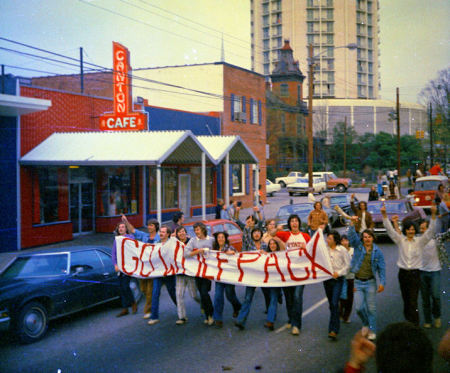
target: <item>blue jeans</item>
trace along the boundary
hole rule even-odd
[[[241,305],[236,295],[235,290],[235,286],[230,284],[220,283],[222,282],[216,282],[215,285],[214,304],[213,317],[215,321],[222,321],[223,317],[224,299],[224,292],[231,305],[232,303],[234,313],[238,313],[241,308]]]
[[[425,323],[431,324],[432,320],[432,314],[435,319],[441,317],[441,310],[440,287],[440,271],[420,271],[420,275],[421,283],[420,288],[422,300],[423,311],[424,315]]]
[[[278,300],[281,293],[281,288],[276,287],[278,288],[266,288],[270,290],[270,300],[268,309],[267,314],[267,321],[273,323],[275,322],[277,313]]]
[[[151,312],[151,319],[159,319],[159,302],[161,290],[162,286],[165,284],[170,297],[176,306],[176,290],[175,292],[176,285],[176,276],[169,276],[167,277],[154,278],[153,283],[152,299]]]
[[[375,279],[364,281],[359,280],[355,278],[354,285],[356,290],[355,297],[355,309],[363,324],[363,326],[369,327],[372,332],[376,333],[376,294],[377,290],[376,283]]]
[[[330,318],[329,323],[328,332],[332,332],[339,333],[340,328],[339,311],[339,300],[342,289],[344,277],[342,276],[335,279],[334,278],[324,281],[324,287],[329,304],[330,314]]]
[[[291,320],[292,325],[297,327],[299,329],[303,328],[302,327],[302,323],[303,301],[303,293],[305,285],[300,285],[293,287],[293,300]]]
[[[254,287],[247,286],[245,290],[245,298],[243,303],[236,321],[240,324],[244,325],[250,311],[251,305],[256,288]]]

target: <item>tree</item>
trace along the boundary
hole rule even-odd
[[[442,156],[444,163],[447,161],[448,145],[450,143],[449,108],[449,102],[450,98],[449,94],[450,88],[450,68],[446,68],[446,69],[439,71],[437,78],[431,81],[423,88],[419,94],[419,101],[428,107],[431,105],[433,116],[433,138],[438,140],[435,142],[439,145],[439,149],[442,150]]]

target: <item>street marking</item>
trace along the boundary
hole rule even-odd
[[[312,306],[302,313],[302,318],[304,317],[319,307],[323,304],[327,302],[327,298],[326,297],[324,298]],[[287,329],[287,324],[283,325],[283,326],[276,330],[275,331],[277,334]]]

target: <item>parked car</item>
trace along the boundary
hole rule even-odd
[[[423,208],[429,211],[432,201],[434,201],[437,189],[440,184],[443,184],[446,189],[449,185],[449,182],[447,176],[438,175],[433,176],[427,176],[421,177],[416,179],[414,190],[412,193],[412,197],[414,206]],[[450,209],[450,200],[447,205]]]
[[[352,184],[352,180],[349,178],[339,178],[332,172],[327,171],[329,172],[313,172],[313,177],[320,177],[324,178],[325,181],[327,186],[327,190],[335,190],[342,193],[346,191]],[[305,177],[308,177],[308,174],[306,174]]]
[[[294,172],[290,172],[287,176],[283,177],[279,177],[275,179],[275,183],[280,185],[283,188],[287,186],[289,184],[295,182],[297,178],[302,177],[302,172],[298,172],[292,171]]]
[[[314,208],[314,203],[305,203],[291,204],[280,207],[275,217],[277,225],[282,225],[283,229],[287,230],[287,220],[291,214],[297,214],[300,218],[302,222],[302,226],[301,229],[306,232],[308,228],[307,221],[308,217],[310,213]],[[336,211],[324,207],[323,210],[327,213],[329,221],[329,228],[333,227],[339,222],[339,217]]]
[[[47,333],[48,321],[107,302],[118,299],[120,295],[119,282],[111,257],[111,248],[84,246],[68,247],[18,254],[0,275],[0,329],[9,329],[16,333],[22,343],[32,343],[42,338]],[[129,284],[136,300],[140,298],[140,292],[137,280],[133,278]]]
[[[371,214],[375,225],[374,228],[374,233],[376,237],[388,236],[382,221],[382,216],[380,210],[384,202],[386,207],[386,211],[390,220],[393,215],[399,216],[399,220],[400,230],[402,227],[402,223],[406,220],[410,220],[417,223],[422,219],[426,218],[426,215],[422,209],[413,207],[408,199],[401,199],[397,200],[375,201],[367,201],[367,209]]]
[[[300,194],[307,195],[309,190],[309,180],[305,177],[301,177],[303,178],[298,178],[295,182],[287,185],[287,190],[290,196],[292,196],[295,194]],[[314,193],[318,193],[320,194],[326,190],[326,185],[324,179],[319,177],[313,177],[313,187]]]
[[[242,231],[239,227],[235,222],[229,220],[219,219],[214,219],[216,220],[202,221],[206,226],[208,233],[211,237],[213,233],[224,231],[229,234],[229,241],[231,245],[239,251],[241,251],[242,247],[242,239],[243,235]],[[182,225],[186,228],[187,234],[191,237],[195,237],[195,234],[193,226],[196,222],[192,222]]]
[[[279,184],[273,183],[268,179],[266,179],[266,194],[269,196],[273,196],[275,192],[277,192],[281,190],[281,185]]]
[[[329,200],[329,207],[333,210],[336,205],[340,207],[346,214],[351,216],[355,214],[351,208],[351,195],[349,194],[342,194],[340,195],[328,195],[324,196],[321,200],[321,201],[324,205],[325,203],[324,199],[328,198]],[[343,226],[346,222],[343,217],[339,217],[339,221]],[[357,205],[359,201],[355,196],[355,200],[354,203]]]

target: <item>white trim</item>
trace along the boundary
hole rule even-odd
[[[52,104],[50,100],[40,99],[35,98],[16,95],[0,94],[0,116],[17,116],[35,112],[40,111],[44,111],[48,109]]]

